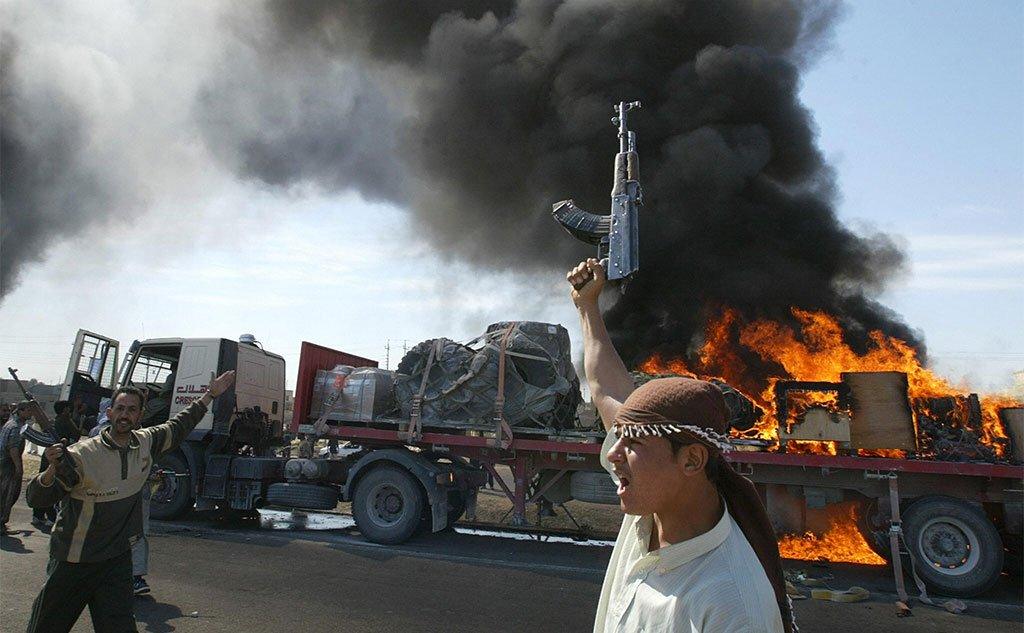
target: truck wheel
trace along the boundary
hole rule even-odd
[[[1003,547],[995,526],[979,508],[954,498],[932,495],[916,501],[905,511],[903,525],[909,551],[914,560],[917,572],[928,587],[937,593],[958,597],[973,597],[986,591],[997,582],[1003,567]]]
[[[352,500],[353,515],[358,529],[370,541],[381,544],[397,544],[409,539],[417,529],[426,505],[421,487],[409,472],[402,468],[391,466],[377,466],[358,481]]]
[[[156,467],[163,473],[152,494],[150,502],[150,517],[159,520],[167,520],[177,518],[185,514],[194,507],[194,499],[192,495],[191,474],[186,460],[182,454],[176,452],[167,454],[159,458]]]
[[[878,511],[878,503],[876,499],[861,501],[857,511],[857,527],[871,550],[889,562],[892,558],[888,532],[888,520],[885,518],[885,526],[878,523],[876,518]]]
[[[323,510],[333,510],[338,504],[338,490],[330,486],[303,483],[275,483],[268,486],[267,503],[271,505],[291,508]]]
[[[571,474],[570,489],[572,498],[580,501],[610,505],[619,505],[616,483],[606,471],[595,472],[589,471],[579,471]]]

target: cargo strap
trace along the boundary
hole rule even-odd
[[[918,599],[925,604],[933,605],[934,603],[927,594],[926,586],[916,571],[913,554],[906,542],[902,526],[899,503],[898,479],[896,473],[889,473],[888,478],[891,516],[889,533],[890,549],[898,597],[905,605],[908,601],[908,595],[906,589],[902,564],[901,545],[907,550],[910,563],[912,576],[920,592]]]
[[[314,434],[317,438],[323,437],[327,433],[328,424],[327,419],[329,415],[333,414],[337,405],[343,401],[342,397],[344,388],[348,379],[348,375],[342,375],[334,378],[334,392],[328,396],[323,407],[323,412],[313,424]]]
[[[440,348],[443,344],[443,340],[437,338],[431,345],[424,369],[420,387],[417,393],[413,395],[410,419],[407,428],[398,433],[399,438],[411,442],[418,442],[422,437],[422,405],[429,377],[429,373],[436,358],[440,356],[442,352]]]
[[[504,417],[506,351],[509,339],[517,327],[519,322],[511,322],[500,341],[497,393],[494,406],[495,437],[487,442],[490,446],[507,449],[511,446],[513,438],[511,429]]]

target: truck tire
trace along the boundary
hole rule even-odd
[[[915,569],[930,590],[940,594],[965,598],[977,596],[992,587],[998,580],[1003,567],[1003,546],[996,528],[980,508],[960,500],[942,496],[928,496],[915,502],[904,512],[903,527],[908,548],[915,564]]]
[[[619,505],[616,483],[607,472],[578,471],[571,474],[570,490],[573,498],[580,501],[610,505]]]
[[[160,457],[157,461],[157,467],[164,473],[153,491],[150,503],[150,518],[160,520],[167,520],[181,517],[193,509],[195,501],[192,492],[192,480],[187,461],[184,456],[177,452],[173,452]]]
[[[352,499],[352,509],[357,528],[369,541],[380,544],[397,544],[408,540],[417,530],[426,506],[423,490],[411,474],[402,467],[383,465],[372,469],[358,481]]]
[[[878,502],[874,498],[860,503],[856,513],[858,529],[868,545],[870,549],[887,561],[891,562],[891,547],[889,543],[888,528],[888,519],[883,526],[876,517],[878,510]]]
[[[337,489],[331,486],[302,483],[276,483],[269,486],[267,496],[268,505],[302,509],[331,510],[337,506],[339,497]]]

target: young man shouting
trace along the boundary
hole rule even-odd
[[[145,403],[142,391],[134,387],[121,387],[113,394],[112,405],[106,412],[111,424],[96,437],[83,440],[64,450],[59,444],[46,449],[48,468],[29,482],[26,496],[30,507],[48,507],[62,500],[56,523],[52,531],[46,581],[34,604],[27,632],[57,633],[70,630],[88,604],[94,628],[98,633],[136,631],[133,608],[132,546],[143,534],[142,491],[154,463],[161,456],[176,449],[204,416],[215,398],[224,393],[234,382],[234,371],[229,371],[211,381],[205,394],[171,420],[149,428],[137,429]]]
[[[617,481],[621,509],[626,513],[603,584],[594,627],[595,633],[654,631],[670,633],[794,633],[796,629],[785,587],[776,541],[768,516],[752,484],[733,470],[721,453],[727,449],[727,411],[720,390],[710,383],[690,378],[671,378],[652,381],[634,390],[632,378],[612,345],[597,304],[605,279],[605,270],[592,258],[571,270],[566,279],[574,286],[571,296],[580,313],[584,342],[584,365],[593,400],[608,433],[603,449],[606,467]]]

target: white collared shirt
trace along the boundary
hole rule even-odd
[[[711,530],[696,537],[649,552],[649,546],[654,517],[626,515],[614,547],[602,588],[593,633],[634,632],[696,633],[782,633],[784,629],[773,589],[759,560],[723,502],[723,516]],[[606,440],[605,454],[615,440],[610,433],[611,443]]]

